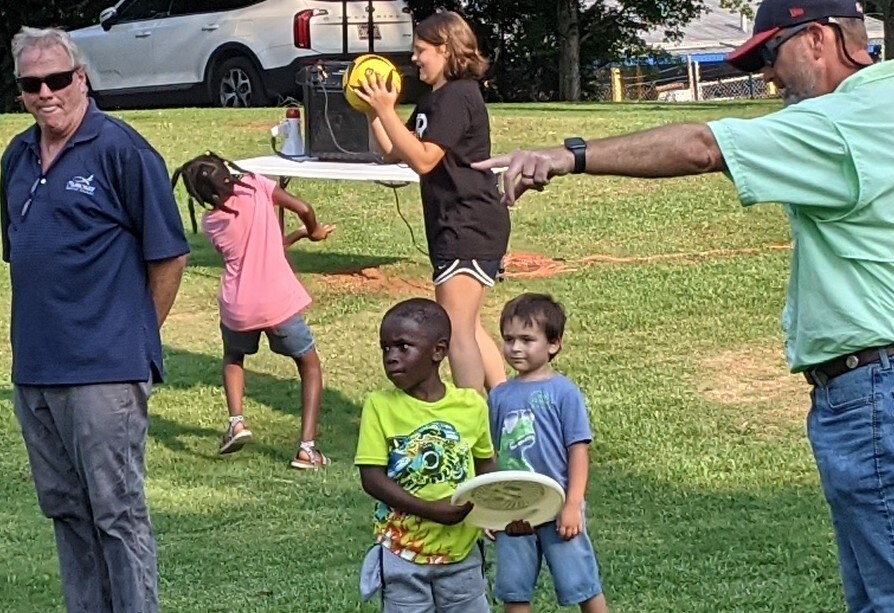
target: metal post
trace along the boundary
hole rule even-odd
[[[342,0],[342,12],[343,10],[342,23],[343,29],[342,34],[343,50],[343,54],[348,55],[348,23],[347,8],[348,4],[347,0]]]
[[[375,39],[374,35],[375,31],[374,12],[375,8],[372,0],[369,0],[367,12],[368,14],[367,18],[368,28],[368,49],[369,53],[374,53]]]

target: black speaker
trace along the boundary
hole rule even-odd
[[[309,66],[304,69],[303,98],[305,122],[305,148],[308,156],[324,159],[337,159],[346,158],[353,154],[363,158],[370,156],[370,138],[368,122],[364,114],[357,111],[350,106],[344,96],[342,85],[343,74],[350,68],[351,62],[328,61]]]

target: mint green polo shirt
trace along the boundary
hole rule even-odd
[[[845,79],[833,93],[795,104],[774,113],[754,119],[725,119],[709,123],[743,206],[766,202],[783,202],[790,221],[793,244],[790,281],[782,321],[786,336],[787,359],[793,372],[799,372],[836,357],[863,349],[894,343],[894,61],[872,65]]]

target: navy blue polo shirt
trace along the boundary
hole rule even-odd
[[[10,263],[12,294],[11,335],[13,361],[12,380],[17,385],[72,385],[137,381],[160,381],[163,373],[161,340],[148,279],[147,262],[167,260],[190,252],[165,165],[160,155],[130,126],[98,110],[92,100],[82,123],[45,175],[40,166],[39,127],[33,126],[14,139],[0,160],[0,211],[2,215],[3,259]]]

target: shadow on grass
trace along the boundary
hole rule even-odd
[[[173,451],[193,454],[209,458],[218,458],[217,448],[226,418],[226,407],[222,382],[222,362],[220,358],[165,346],[165,363],[167,375],[164,387],[183,391],[201,386],[214,389],[219,395],[213,400],[219,414],[219,427],[215,428],[184,424],[166,417],[158,412],[153,413],[149,434]],[[340,458],[353,457],[359,424],[360,407],[337,390],[324,387],[319,428],[323,441],[320,446],[328,452],[337,453]],[[296,367],[294,377],[284,379],[250,369],[251,356],[247,356],[245,374],[245,398],[284,414],[293,415],[300,419],[301,386]],[[278,461],[286,462],[294,456],[300,434],[300,426],[296,423],[294,433],[290,433],[294,441],[294,446],[270,445],[260,442],[252,443],[252,450]],[[209,438],[208,453],[197,453],[180,439],[189,437]],[[251,420],[251,415],[246,414],[247,419]],[[273,433],[277,438],[281,433]]]
[[[589,531],[600,557],[601,574],[613,611],[643,613],[684,610],[688,613],[838,611],[844,609],[827,511],[818,487],[778,481],[770,484],[730,487],[721,482],[685,485],[621,468],[618,462],[597,462],[591,466],[588,518]],[[170,611],[294,611],[296,601],[308,610],[338,612],[374,610],[359,605],[356,585],[359,560],[371,540],[369,521],[372,503],[361,491],[354,471],[344,471],[342,462],[332,471],[296,481],[271,474],[263,465],[247,462],[229,476],[222,465],[191,464],[190,452],[180,453],[177,437],[190,435],[209,436],[208,449],[214,449],[219,432],[197,426],[186,426],[153,414],[151,435],[176,451],[185,463],[149,464],[152,475],[175,489],[185,473],[209,473],[209,481],[230,489],[240,504],[206,508],[204,499],[173,507],[155,503],[151,511],[159,535],[163,605]],[[32,484],[6,469],[0,492],[6,502],[0,510],[0,539],[8,564],[5,580],[0,582],[0,600],[4,611],[41,611],[62,610],[49,521],[39,515]],[[326,423],[339,453],[352,449],[356,438],[352,421],[357,407],[336,392],[326,390]],[[273,402],[289,396],[290,382],[251,372],[255,397]],[[170,385],[184,389],[194,382],[175,376],[189,362],[209,362],[209,372],[216,372],[216,361],[186,352],[172,352]],[[549,583],[539,589],[535,603],[537,611],[557,611]],[[291,449],[258,446],[251,450],[286,462]],[[307,564],[308,543],[326,543],[313,549],[314,564]],[[19,442],[6,447],[6,453],[25,454]],[[232,551],[250,551],[251,565]],[[611,448],[598,454],[618,459]]]
[[[375,268],[404,261],[405,258],[391,256],[342,253],[318,251],[305,251],[298,247],[294,247],[287,252],[287,256],[294,270],[300,274],[325,274],[356,271],[367,268]],[[190,244],[191,252],[189,262],[189,267],[201,267],[221,269],[223,265],[222,259],[206,239],[200,237],[194,238],[190,234]]]

